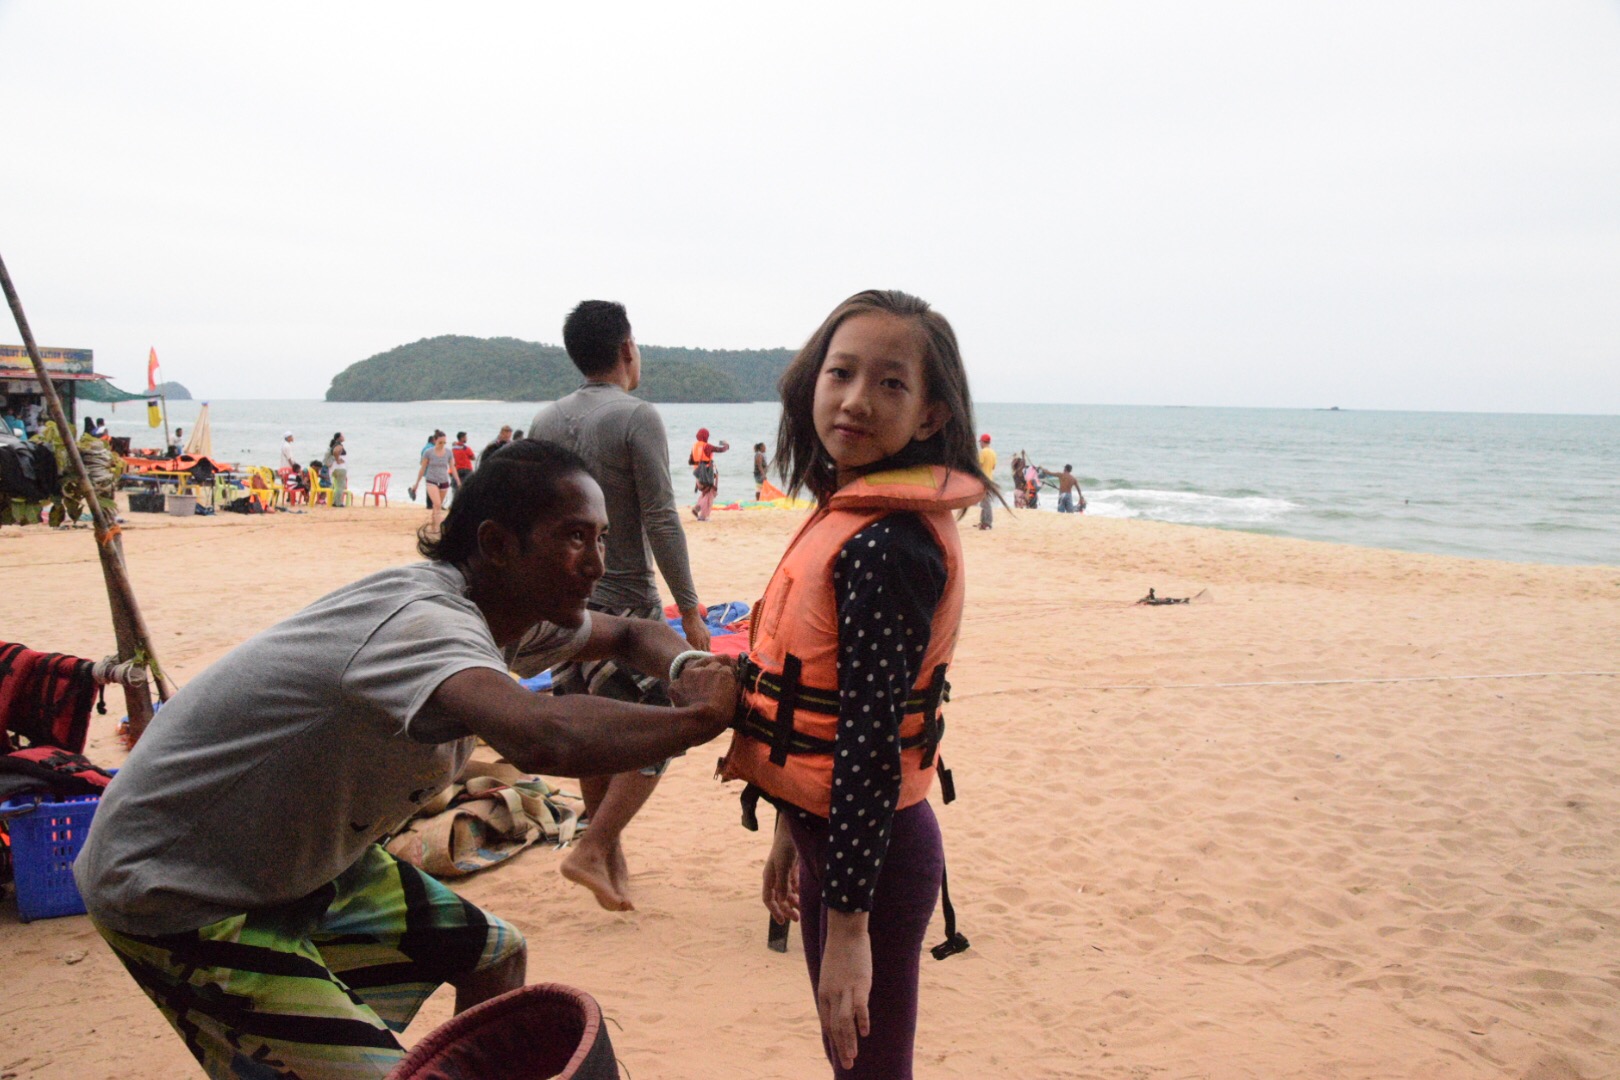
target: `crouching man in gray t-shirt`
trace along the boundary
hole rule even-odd
[[[96,928],[210,1075],[380,1076],[404,1053],[395,1036],[441,982],[456,985],[458,1011],[525,983],[526,952],[521,934],[375,844],[457,776],[480,736],[521,769],[553,775],[594,776],[647,766],[718,736],[732,717],[737,689],[729,668],[717,662],[687,664],[669,688],[674,707],[663,708],[590,697],[551,698],[523,691],[507,673],[510,665],[533,671],[571,658],[610,657],[648,674],[666,674],[686,643],[662,624],[588,613],[584,604],[603,571],[602,546],[607,520],[602,494],[577,455],[553,444],[526,441],[512,445],[469,477],[438,538],[418,545],[430,561],[380,572],[332,593],[228,653],[170,700],[107,790],[73,871]]]

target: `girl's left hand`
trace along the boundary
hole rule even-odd
[[[846,913],[829,909],[826,943],[823,952],[817,996],[818,1011],[824,1032],[844,1069],[853,1068],[858,1051],[859,1039],[870,1034],[868,1002],[872,981],[872,963],[866,913]]]

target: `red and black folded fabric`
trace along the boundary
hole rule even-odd
[[[53,746],[78,754],[85,747],[91,710],[97,693],[92,661],[62,654],[42,653],[12,643],[0,643],[0,754],[17,745],[12,736],[19,736],[33,746]]]
[[[0,757],[0,801],[35,796],[56,801],[77,796],[100,795],[112,778],[111,772],[95,765],[80,754],[46,746],[16,751]]]

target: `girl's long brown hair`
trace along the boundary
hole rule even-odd
[[[958,344],[949,322],[923,299],[895,290],[864,290],[845,300],[820,324],[778,380],[782,409],[774,463],[791,498],[807,488],[819,502],[825,502],[837,489],[836,468],[814,429],[813,402],[816,383],[832,339],[840,325],[851,316],[868,313],[884,313],[915,321],[923,342],[925,387],[930,399],[944,405],[948,418],[939,432],[872,469],[901,464],[941,465],[979,478],[992,493],[997,491],[993,481],[980,470],[971,398]]]

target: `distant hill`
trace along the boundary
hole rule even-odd
[[[167,381],[158,384],[156,389],[158,394],[170,400],[192,400],[192,396],[188,389],[176,381]]]
[[[507,337],[491,338],[445,335],[402,345],[353,364],[334,377],[326,401],[361,402],[472,399],[511,401],[550,401],[577,389],[582,378],[561,347]],[[794,349],[716,350],[642,345],[642,383],[636,395],[655,402],[735,402],[776,400],[776,382],[794,354]]]

